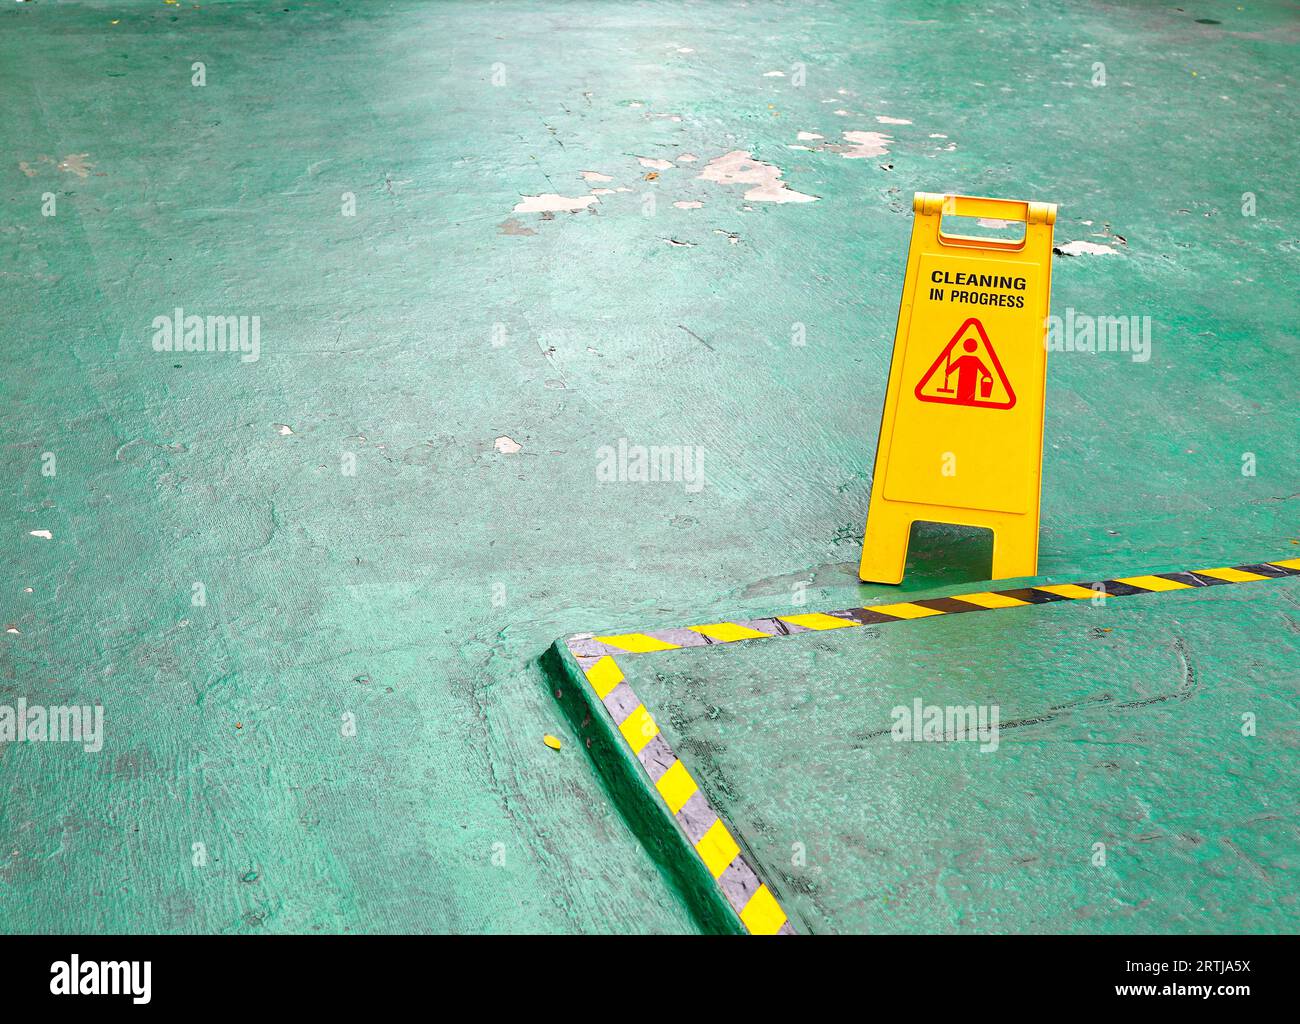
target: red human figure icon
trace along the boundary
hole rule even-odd
[[[960,404],[975,404],[977,380],[981,398],[988,398],[991,393],[993,378],[990,371],[979,357],[973,354],[978,346],[974,339],[966,339],[962,345],[967,354],[948,364],[945,370],[944,391],[950,391],[949,378],[955,371],[957,375],[957,389],[956,402]]]

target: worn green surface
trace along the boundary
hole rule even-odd
[[[1294,932],[1300,925],[1300,844],[1296,832],[1297,698],[1295,625],[1300,580],[1119,600],[1098,608],[1086,601],[625,658],[624,673],[719,812],[746,841],[754,864],[802,932]],[[997,708],[998,731],[964,741],[898,742],[895,708],[913,709],[917,699],[925,706]],[[997,648],[998,672],[971,663],[966,651]],[[1241,634],[1273,641],[1242,649]],[[1247,714],[1253,716],[1255,735],[1242,735]]]
[[[63,745],[0,745],[0,926],[7,930],[693,930],[697,922],[628,826],[578,744],[547,750],[542,733],[571,737],[535,659],[558,633],[781,611],[807,579],[809,607],[839,607],[892,592],[853,582],[914,190],[950,190],[1060,202],[1059,242],[1118,232],[1117,255],[1056,259],[1054,309],[1153,317],[1152,360],[1070,353],[1051,359],[1040,571],[1065,577],[1283,556],[1295,551],[1295,256],[1296,13],[1285,4],[1154,6],[877,4],[202,4],[37,2],[0,9],[0,368],[4,526],[0,702],[104,702],[107,737],[98,756]],[[1295,601],[1278,594],[1215,598],[1216,622],[1188,628],[1188,650],[1263,699],[1296,681],[1247,672],[1258,651],[1295,643]],[[152,351],[150,321],[174,309],[262,317],[261,358]],[[597,450],[623,437],[634,444],[703,446],[707,487],[599,483]],[[706,162],[737,148],[776,165],[814,204],[745,203],[742,188],[697,180]],[[908,590],[987,575],[980,541],[940,532],[917,552]],[[889,155],[866,159],[789,148],[799,132],[886,131]],[[955,917],[1011,929],[1040,923],[1027,887],[991,922],[977,884],[951,889]],[[511,214],[521,195],[586,196],[583,169],[612,177],[593,214]],[[917,877],[962,877],[944,819],[915,841]],[[964,678],[1001,679],[1005,645],[974,635],[960,648]],[[1083,657],[1076,638],[1024,628],[1026,665]],[[1269,873],[1276,829],[1243,814],[1231,835]],[[1113,665],[1121,690],[1177,685],[1178,664]],[[1147,597],[1142,630],[1178,637],[1187,603]],[[1217,791],[1178,779],[1160,803],[1185,818]],[[1005,760],[974,784],[1004,807],[1023,783]],[[907,686],[916,658],[903,651],[874,665],[875,686]],[[1129,807],[1128,772],[1108,772],[1092,783]],[[636,156],[670,159],[698,155],[646,182]],[[1294,715],[1272,725],[1279,754],[1294,747]],[[1250,926],[1295,921],[1275,900]],[[1250,872],[1229,877],[1238,901],[1252,901]],[[1059,779],[1071,762],[1049,759],[1034,778]],[[43,193],[57,193],[57,216],[40,216]],[[191,86],[191,62],[205,62],[207,85]],[[41,475],[42,452],[57,454],[57,476]],[[1257,217],[1241,216],[1242,193],[1256,194]],[[1241,476],[1242,453],[1255,453],[1258,476]],[[860,675],[837,655],[843,689]],[[849,797],[828,789],[825,816]]]

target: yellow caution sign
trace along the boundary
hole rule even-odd
[[[994,532],[992,579],[1036,575],[1046,367],[1046,341],[1055,205],[917,192],[914,198],[914,222],[878,444],[860,571],[863,581],[897,584],[902,580],[912,523],[922,521],[985,527]],[[945,215],[1025,224],[1022,239],[946,234],[941,223]]]

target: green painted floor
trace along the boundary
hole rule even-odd
[[[1116,598],[1099,608],[1085,601],[670,652],[625,660],[625,677],[734,833],[744,837],[754,865],[800,932],[1295,932],[1300,925],[1300,844],[1296,832],[1295,628],[1300,579],[1159,596]],[[919,699],[924,707],[997,709],[997,731],[959,741],[895,742],[892,732]],[[999,670],[992,673],[963,654],[995,646]],[[1243,654],[1240,636],[1275,638]],[[1255,735],[1242,735],[1246,714],[1253,716]]]
[[[701,923],[631,828],[565,719],[538,658],[556,636],[584,629],[638,628],[885,600],[899,590],[855,583],[874,445],[916,189],[1058,202],[1057,243],[1087,241],[1113,252],[1054,259],[1054,312],[1151,318],[1151,355],[1059,353],[1050,357],[1040,572],[1057,581],[1297,556],[1296,260],[1300,245],[1294,178],[1300,24],[1290,4],[1114,5],[777,4],[121,3],[39,1],[0,9],[0,379],[3,474],[0,705],[102,703],[105,747],[0,742],[0,931],[697,931]],[[887,640],[795,639],[796,661],[712,650],[708,679],[684,665],[641,683],[681,714],[667,726],[704,751],[701,778],[765,868],[805,841],[809,868],[776,882],[802,930],[1295,930],[1298,588],[1284,581],[1106,609],[1044,608],[985,633],[980,616],[897,627]],[[994,694],[1021,716],[1068,701],[1080,710],[1007,736],[997,755],[953,745],[859,743],[896,695]],[[260,355],[154,351],[154,320],[174,311],[260,318]],[[937,528],[915,546],[905,594],[986,578],[987,542]],[[705,485],[602,481],[602,447],[700,446]],[[773,202],[699,174],[737,149],[771,165],[809,202]],[[1075,844],[1110,835],[1127,851],[1100,874]],[[1183,687],[1191,664],[1198,684],[1189,697],[1119,714],[1114,704]],[[583,212],[515,212],[548,194]],[[1258,712],[1258,737],[1227,731],[1243,710]]]

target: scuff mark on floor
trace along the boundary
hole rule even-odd
[[[1113,232],[1110,224],[1107,222],[1103,224],[1103,230],[1100,232],[1093,232],[1092,237],[1108,239],[1123,245],[1127,246],[1127,238],[1120,234]]]
[[[704,339],[684,325],[679,324],[678,327],[701,344],[711,351],[715,351],[712,346]]]
[[[742,184],[755,186],[744,193],[745,200],[780,203],[816,201],[819,197],[798,192],[792,189],[781,179],[782,171],[774,165],[754,158],[748,151],[736,150],[717,157],[707,163],[698,178],[727,185]]]
[[[511,216],[498,225],[499,233],[505,235],[524,236],[537,235],[536,230],[526,226]]]
[[[599,198],[593,194],[583,197],[567,197],[556,194],[545,194],[530,196],[521,194],[521,202],[512,209],[513,213],[535,213],[578,212],[600,203]]]
[[[78,174],[82,177],[87,177],[86,169],[94,164],[83,167],[79,158],[71,155],[61,162],[57,162],[47,154],[40,154],[34,162],[21,161],[17,164],[20,170],[26,177],[31,178],[36,176],[40,169],[39,164],[51,165],[61,170],[68,170]],[[82,159],[89,154],[81,154]]]
[[[149,450],[178,454],[184,453],[189,449],[182,443],[162,444],[150,441],[143,437],[135,437],[120,445],[115,451],[114,455],[115,461],[121,462],[134,461],[153,453]]]

